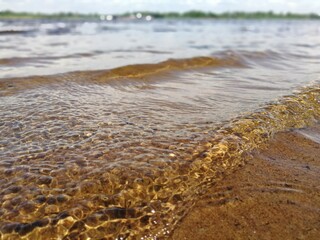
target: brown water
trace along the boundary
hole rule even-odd
[[[0,226],[2,239],[126,239],[156,239],[168,236],[178,222],[207,188],[250,159],[250,151],[263,147],[274,133],[291,128],[298,128],[313,124],[319,120],[319,84],[320,30],[317,21],[171,21],[102,23],[65,22],[11,21],[2,23],[0,67],[1,71],[0,88],[0,179],[1,192]]]

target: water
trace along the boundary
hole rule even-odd
[[[9,21],[0,23],[0,120],[0,150],[1,202],[0,221],[2,239],[15,239],[22,236],[28,239],[122,238],[154,239],[168,236],[178,222],[209,186],[250,159],[250,151],[261,148],[273,133],[293,127],[297,128],[313,124],[319,117],[319,89],[320,29],[317,21],[223,21],[199,20],[195,21],[107,22],[59,22],[35,21]]]
[[[25,34],[1,34],[1,77],[11,77],[35,75],[43,75],[80,70],[87,70],[108,69],[131,64],[146,63],[156,63],[172,58],[188,58],[192,57],[225,55],[228,51],[241,52],[248,52],[254,55],[267,54],[274,60],[278,57],[288,61],[280,65],[275,64],[277,69],[292,64],[291,60],[301,61],[303,60],[314,63],[319,57],[319,27],[317,21],[262,21],[244,20],[240,21],[224,20],[210,20],[131,22],[67,22],[37,21],[31,20],[29,21],[12,21],[2,22],[0,26],[0,33],[10,30],[15,31],[25,31]],[[273,62],[268,60],[266,64],[270,68]]]

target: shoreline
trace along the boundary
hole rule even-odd
[[[318,239],[320,232],[320,190],[319,186],[320,176],[320,124],[316,126],[277,133],[271,141],[266,149],[253,154],[253,159],[235,172],[209,189],[206,195],[200,199],[186,216],[177,226],[170,239]]]
[[[251,19],[255,20],[264,19],[282,19],[287,20],[296,19],[300,20],[311,19],[320,20],[320,14],[310,12],[310,13],[279,12],[267,11],[253,11],[247,12],[241,11],[223,12],[219,13],[215,12],[207,12],[195,10],[192,10],[184,12],[165,12],[143,11],[139,11],[120,13],[117,14],[95,13],[61,12],[51,13],[29,12],[19,12],[8,10],[4,10],[0,12],[0,19],[21,19],[47,19],[53,20],[60,19],[69,20],[92,20],[99,19],[102,21],[112,21],[120,19],[129,20],[136,20],[140,21],[144,19],[147,21],[154,19],[168,19],[172,20],[174,19],[178,20],[183,19],[229,19],[233,20],[238,19]]]

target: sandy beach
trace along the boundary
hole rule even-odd
[[[253,158],[247,164],[212,187],[202,199],[196,203],[192,210],[182,221],[174,232],[171,239],[319,239],[320,233],[320,190],[319,186],[320,176],[320,125],[309,128],[278,133],[271,141],[267,149],[254,153]]]

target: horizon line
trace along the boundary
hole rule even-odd
[[[11,13],[18,13],[39,14],[51,15],[58,14],[65,14],[69,13],[83,15],[104,14],[121,15],[131,13],[152,13],[167,14],[171,13],[182,14],[192,12],[199,12],[209,14],[215,14],[220,15],[230,13],[244,13],[248,14],[261,13],[266,13],[278,15],[286,14],[305,15],[315,14],[320,16],[320,13],[314,12],[307,12],[303,13],[299,12],[285,11],[263,10],[253,11],[235,10],[227,11],[229,10],[223,11],[206,11],[195,9],[193,9],[185,11],[158,11],[146,10],[126,11],[121,12],[123,13],[118,13],[104,12],[106,13],[95,12],[85,13],[77,11],[58,11],[54,12],[34,11],[16,11],[8,9],[4,9],[6,10],[0,10],[0,13],[10,12]]]

